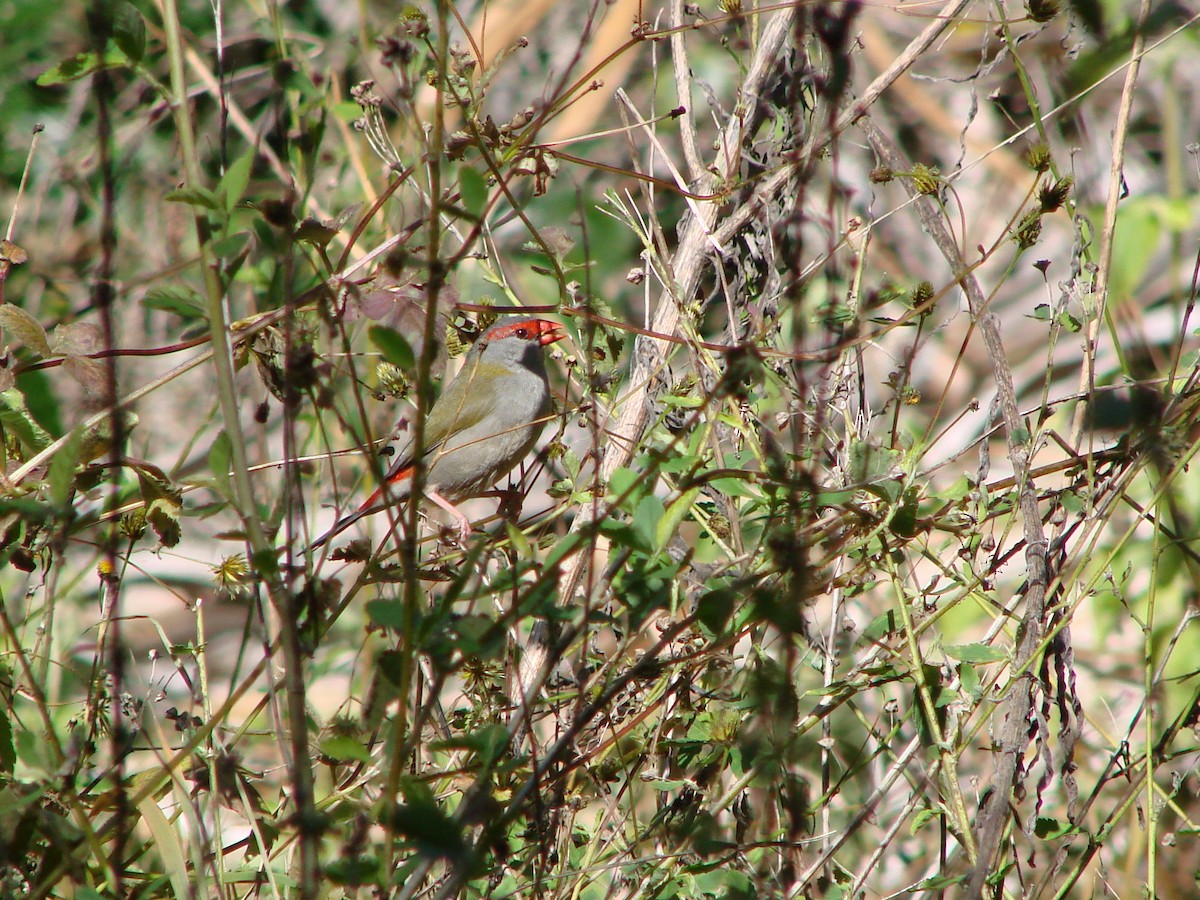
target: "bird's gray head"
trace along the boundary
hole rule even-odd
[[[536,371],[542,371],[544,367],[542,348],[566,337],[565,333],[558,324],[542,319],[513,317],[498,320],[479,340],[480,346],[479,351],[481,361],[502,364],[517,364]]]

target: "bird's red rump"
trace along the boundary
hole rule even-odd
[[[392,485],[398,484],[411,479],[414,471],[414,466],[409,466],[388,475],[387,482]]]
[[[389,486],[396,486],[411,479],[414,471],[414,466],[408,466],[389,475],[386,481]],[[358,509],[356,513],[362,513],[374,507],[382,501],[385,490],[381,487],[376,489]]]

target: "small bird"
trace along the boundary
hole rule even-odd
[[[470,347],[460,372],[452,379],[428,413],[425,424],[422,459],[425,476],[423,494],[454,517],[461,540],[465,541],[471,530],[470,521],[453,503],[484,492],[510,471],[533,449],[552,407],[542,348],[567,337],[560,325],[543,319],[510,317],[493,325]],[[400,446],[383,484],[354,512],[340,518],[333,527],[309,546],[311,550],[319,547],[363,517],[379,511],[410,496],[415,464],[411,439]]]

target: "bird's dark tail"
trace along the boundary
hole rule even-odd
[[[341,518],[328,530],[309,545],[307,549],[311,551],[319,548],[363,517],[373,511],[369,506],[365,505],[358,510]]]

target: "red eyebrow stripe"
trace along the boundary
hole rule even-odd
[[[541,319],[531,319],[513,322],[496,327],[487,335],[493,339],[510,337],[523,329],[530,332],[529,336],[538,338],[540,343],[546,343],[545,338],[560,331],[560,326],[556,323]]]

